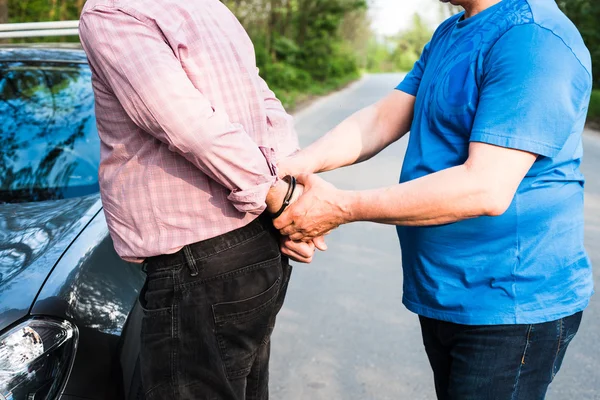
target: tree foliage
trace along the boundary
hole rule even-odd
[[[253,40],[257,57],[257,64],[267,82],[281,91],[307,90],[311,86],[329,82],[335,82],[357,76],[362,62],[365,58],[366,42],[359,32],[371,35],[366,11],[367,5],[365,0],[257,0],[253,1],[233,0],[223,1],[238,17]]]
[[[581,33],[586,44],[591,53],[592,59],[594,82],[594,86],[596,89],[600,88],[600,29],[598,23],[600,20],[600,3],[596,0],[557,0],[559,6],[577,27]]]
[[[367,0],[222,0],[233,12],[244,26],[254,42],[258,64],[261,74],[286,101],[288,96],[295,97],[297,92],[308,91],[318,92],[341,84],[358,76],[360,68],[366,65],[369,38],[372,34],[367,13]],[[3,16],[2,5],[8,4],[8,15],[4,17],[10,22],[26,22],[68,20],[78,19],[85,0],[0,0],[0,23]],[[53,41],[70,39],[49,38]]]
[[[432,29],[427,26],[419,14],[414,14],[411,27],[401,32],[394,36],[372,41],[369,53],[369,70],[376,72],[401,70],[406,71],[410,70],[421,54],[424,47],[431,38],[433,33]]]
[[[4,23],[8,22],[8,0],[0,0],[0,23]]]
[[[74,19],[78,19],[80,11],[82,8],[85,0],[4,0],[0,0],[0,4],[4,1],[8,3],[8,22],[21,22],[56,21]]]

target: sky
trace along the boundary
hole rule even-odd
[[[370,0],[370,11],[373,22],[373,27],[378,34],[383,35],[392,35],[398,33],[399,31],[410,27],[413,15],[418,12],[431,27],[436,27],[441,21],[439,1],[435,0]]]

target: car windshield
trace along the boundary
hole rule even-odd
[[[11,203],[53,200],[76,197],[98,192],[99,143],[94,112],[94,102],[89,68],[82,64],[13,62],[0,62],[0,203]]]

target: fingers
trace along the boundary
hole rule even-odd
[[[312,242],[313,238],[309,236],[305,236],[305,234],[299,232],[295,232],[290,235],[289,236],[290,239],[295,242]]]
[[[296,178],[297,182],[304,185],[305,186],[307,186],[310,182],[311,177],[315,175],[307,174],[304,173],[299,175]]]
[[[317,249],[318,249],[321,251],[326,251],[328,248],[327,244],[326,244],[324,236],[320,236],[313,239],[313,243]]]
[[[309,264],[313,261],[313,257],[305,257],[288,249],[284,247],[281,248],[282,253],[288,257],[292,260],[297,262]]]
[[[291,225],[293,221],[293,217],[290,208],[288,208],[283,214],[273,221],[273,224],[275,228],[281,231],[282,229]],[[295,206],[293,205],[289,207],[292,208]]]
[[[307,263],[311,262],[315,251],[315,247],[313,243],[303,242],[295,242],[287,238],[282,239],[281,248],[282,253],[288,256],[296,261]]]
[[[298,233],[296,229],[293,225],[289,225],[282,228],[280,229],[280,233],[284,236],[290,236],[290,235]]]

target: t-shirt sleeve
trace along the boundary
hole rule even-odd
[[[416,96],[418,91],[419,87],[423,74],[429,53],[430,41],[424,48],[422,53],[418,61],[414,64],[413,68],[406,76],[403,80],[396,88],[396,89],[404,92],[412,96]]]
[[[591,76],[568,46],[551,31],[534,24],[515,26],[502,36],[494,46],[484,62],[483,75],[478,106],[470,138],[470,142],[482,142],[504,147],[517,149],[552,158],[556,157],[579,122],[585,115],[589,101],[589,93],[591,89]]]

